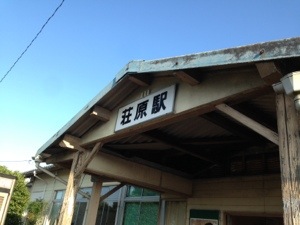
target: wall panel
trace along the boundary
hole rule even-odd
[[[280,175],[272,175],[270,176],[262,176],[248,177],[230,178],[214,179],[198,180],[193,183],[193,197],[187,199],[187,214],[189,218],[190,209],[196,209],[219,210],[222,212],[236,212],[264,214],[267,215],[281,215],[283,206],[282,204],[281,185]],[[222,220],[219,224],[224,224]]]

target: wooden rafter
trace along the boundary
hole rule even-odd
[[[168,149],[168,147],[157,142],[148,142],[146,143],[131,143],[113,144],[106,144],[106,147],[110,147],[114,149],[127,150],[143,150],[159,151]]]
[[[173,72],[173,75],[184,82],[185,82],[192,86],[196,85],[200,83],[200,78],[197,76],[193,74],[186,71],[184,71],[180,70],[182,71],[177,71]]]
[[[228,145],[239,145],[248,144],[249,142],[249,140],[233,137],[216,137],[212,138],[199,138],[185,139],[181,141],[182,144],[200,146],[210,147],[219,146],[223,146],[221,147]]]
[[[112,148],[106,146],[108,145],[105,145],[102,152],[104,152],[127,160],[133,162],[148,166],[153,168],[158,169],[165,172],[177,175],[183,177],[187,178],[191,178],[190,175],[186,173],[159,163],[147,160],[148,159],[141,158],[137,156],[133,157],[127,157],[121,154],[122,152],[123,151],[119,151],[119,153],[115,153],[117,152]],[[170,152],[169,153],[168,151],[167,156],[170,157]],[[182,154],[184,153],[179,152]],[[174,152],[171,153],[174,154]]]
[[[166,172],[141,163],[132,162],[124,157],[115,156],[112,154],[108,154],[100,151],[93,159],[88,165],[86,171],[89,173],[102,177],[110,178],[117,181],[134,184],[138,186],[141,186],[159,191],[165,192],[178,193],[185,195],[191,195],[192,191],[192,181],[188,179],[181,176],[176,175],[172,173]]]
[[[265,126],[274,131],[277,131],[277,125],[276,116],[275,116],[271,113],[267,113],[260,108],[255,105],[248,102],[243,102],[243,103],[236,105],[235,104],[235,109],[246,116],[251,118],[257,122]]]
[[[215,112],[211,112],[201,116],[201,117],[214,124],[228,131],[236,136],[253,143],[258,142],[262,142],[263,138],[259,135],[251,130],[241,125],[234,123],[230,120],[227,118],[226,118]]]
[[[111,112],[108,110],[104,108],[99,106],[95,106],[92,110],[90,114],[91,116],[100,120],[104,122],[106,122],[110,120],[110,118]]]
[[[242,72],[238,74],[227,74],[227,76],[213,76],[209,82],[208,88],[203,89],[200,85],[196,85],[191,88],[189,85],[181,85],[176,91],[176,100],[174,106],[176,112],[154,120],[141,126],[134,126],[130,128],[130,132],[115,132],[115,122],[114,118],[100,126],[96,126],[84,134],[81,139],[82,139],[81,146],[88,146],[99,141],[106,143],[136,134],[150,130],[176,122],[181,121],[191,116],[199,115],[210,111],[213,106],[212,103],[224,102],[228,99],[238,99],[247,97],[261,91],[267,87],[255,73],[244,73]],[[237,87],[233,89],[224,83],[234,82]],[[117,110],[116,108],[112,114],[117,115]],[[134,99],[129,98],[126,100],[130,101]]]
[[[73,152],[65,151],[63,152],[58,154],[54,154],[47,158],[46,161],[47,164],[60,163],[69,161],[73,160],[74,156],[75,156],[76,152]]]
[[[172,141],[171,138],[167,138],[165,134],[157,134],[160,132],[156,131],[155,132],[148,132],[141,134],[144,136],[149,138],[153,140],[161,143],[167,146],[175,149],[186,154],[197,158],[207,162],[213,163],[217,163],[215,160],[208,158],[199,154],[194,153],[187,149],[185,145],[184,147],[182,144],[174,142],[174,138]]]
[[[103,145],[103,143],[98,142],[100,143],[95,144],[94,148],[92,150],[83,161],[79,168],[77,168],[76,172],[76,176],[77,174],[79,175],[83,173],[87,166],[91,161],[95,155],[96,155]]]
[[[80,138],[73,136],[69,135],[65,135],[61,141],[60,140],[59,146],[63,148],[69,149],[75,151],[86,151],[81,147],[80,147],[78,143],[79,143],[80,139]]]
[[[256,66],[261,77],[267,84],[271,85],[275,83],[279,82],[282,75],[280,68],[273,62],[259,62],[261,63],[256,63]]]
[[[241,113],[225,104],[220,104],[216,106],[217,109],[222,112],[239,122],[253,130],[272,142],[277,145],[278,145],[278,134],[266,127],[262,125],[250,118],[242,114]]]
[[[142,74],[144,75],[131,75],[129,76],[129,80],[140,86],[146,87],[150,85],[152,80],[151,75],[147,74]]]
[[[235,137],[217,137],[215,138],[201,138],[183,139],[179,142],[183,145],[197,146],[214,148],[215,147],[234,144],[237,145],[244,145],[249,144],[250,140],[246,139],[243,138],[243,139]],[[120,150],[141,151],[152,151],[150,152],[156,151],[154,152],[160,151],[158,152],[164,151],[169,149],[169,147],[159,142],[147,142],[143,143],[125,143],[119,144],[111,143],[107,143],[105,147],[110,148],[116,150]]]
[[[79,151],[80,153],[84,154],[83,158],[79,159],[81,160],[80,162],[76,164],[76,175],[81,175],[84,171],[87,166],[91,161],[93,158],[102,147],[103,145],[103,143],[99,142],[95,144],[93,148],[90,152],[86,149],[80,146],[79,141],[80,143],[80,138],[75,137],[70,135],[65,135],[61,142],[58,144],[62,147],[70,149]],[[61,160],[57,160],[56,162],[59,161]]]

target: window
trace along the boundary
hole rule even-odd
[[[58,220],[61,207],[63,199],[65,192],[64,190],[58,190],[57,192],[56,190],[55,198],[54,198],[52,207],[50,215],[50,224],[53,225],[51,224],[56,224],[57,219]]]
[[[115,225],[115,219],[117,210],[119,195],[119,190],[111,195],[101,203],[99,207],[97,216],[96,225]],[[82,225],[84,221],[85,215],[88,205],[88,199],[81,195],[82,194],[77,194],[76,200],[76,204],[74,210],[72,221],[72,225]],[[59,219],[59,215],[61,208],[65,192],[64,190],[56,191],[55,198],[53,202],[52,209],[50,215],[50,225],[54,224]],[[101,195],[105,194],[116,186],[102,187]],[[91,188],[83,188],[79,190],[91,195]]]
[[[112,194],[102,202],[101,202],[99,207],[98,210],[96,222],[96,225],[114,225],[115,223],[115,219],[117,214],[118,204],[120,193],[120,191],[118,190]],[[115,187],[116,186],[107,186],[109,187],[104,187],[102,188],[101,195],[103,195],[105,194]]]
[[[88,199],[81,195],[82,194],[77,194],[76,198],[76,202],[73,215],[72,221],[72,225],[82,225],[84,220],[84,218],[88,203]],[[80,190],[85,193],[90,195],[91,193],[91,188],[81,188]]]
[[[56,192],[55,200],[63,200],[63,199],[65,192],[64,190],[61,190]]]
[[[84,202],[76,202],[76,203],[73,215],[72,221],[72,225],[82,225],[83,223],[84,218],[86,209],[87,207],[87,203],[86,201]]]
[[[133,186],[128,186],[127,191],[126,197],[133,197],[150,196],[159,196],[159,193],[156,192],[148,189],[145,189]]]
[[[141,188],[133,186],[128,186],[125,199],[125,207],[124,212],[123,225],[156,225],[158,220],[159,204],[159,193],[155,192],[151,190]]]
[[[73,215],[72,221],[72,225],[82,225],[83,223],[85,213],[87,205],[88,200],[80,194],[77,194],[76,198],[76,202]],[[59,218],[59,215],[63,201],[64,196],[65,194],[65,190],[58,190],[56,192],[51,211],[50,216],[50,224],[56,224]],[[91,194],[91,188],[83,188],[80,190],[86,193]]]

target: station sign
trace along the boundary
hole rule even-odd
[[[115,132],[138,124],[154,119],[173,112],[174,108],[175,95],[176,89],[176,84],[151,94],[145,97],[123,107],[119,109],[115,128]]]

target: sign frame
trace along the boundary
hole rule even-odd
[[[115,132],[117,132],[130,127],[164,116],[169,114],[174,113],[174,109],[176,93],[176,84],[173,85],[160,90],[124,106],[118,109],[117,117],[116,122],[115,128]]]

